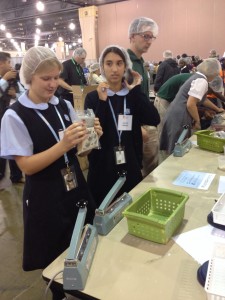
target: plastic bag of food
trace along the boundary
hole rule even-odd
[[[79,121],[83,121],[87,124],[86,125],[88,131],[87,138],[83,141],[77,145],[78,155],[82,154],[83,153],[92,149],[99,148],[99,139],[97,134],[94,128],[94,125],[95,115],[92,109],[88,109],[86,110],[80,110],[76,111],[77,115]]]

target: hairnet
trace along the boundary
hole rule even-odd
[[[85,57],[87,54],[85,49],[80,47],[81,48],[76,48],[73,53],[73,57],[81,57],[84,53]]]
[[[217,76],[210,82],[209,81],[209,85],[214,91],[219,93],[223,91],[223,81],[222,79],[219,75]]]
[[[91,73],[92,72],[99,70],[97,69],[100,69],[100,67],[99,63],[95,62],[97,63],[92,63],[94,64],[90,65],[89,69]]]
[[[151,31],[154,37],[156,37],[158,34],[158,27],[157,23],[153,20],[149,18],[145,17],[141,17],[133,20],[130,25],[128,31],[129,38],[134,34],[146,32],[147,31]]]
[[[172,58],[173,56],[173,55],[172,51],[168,50],[165,50],[163,53],[163,58],[167,59],[168,58]]]
[[[129,70],[127,69],[132,69],[132,63],[128,54],[126,50],[123,48],[119,46],[115,45],[109,45],[111,46],[107,46],[102,52],[100,56],[99,61],[101,74],[105,79],[104,73],[105,75],[103,66],[104,64],[104,59],[107,54],[112,52],[118,55],[120,55],[120,53],[122,53],[124,57],[125,61],[125,73]]]
[[[219,74],[221,67],[221,66],[218,60],[214,58],[206,58],[208,59],[204,59],[202,63],[200,63],[197,67],[197,71],[201,72],[203,74],[207,77],[211,77],[219,75]]]
[[[22,64],[20,70],[20,80],[23,85],[27,88],[28,88],[30,83],[31,83],[32,76],[42,62],[54,59],[56,61],[60,64],[54,52],[48,48],[41,46],[36,46],[38,47],[33,47],[28,50],[25,55],[22,61]]]

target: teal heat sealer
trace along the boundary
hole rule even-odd
[[[97,246],[98,241],[98,237],[96,228],[90,224],[84,225],[87,210],[86,206],[87,202],[82,201],[77,204],[80,208],[74,228],[67,256],[64,262],[63,281],[63,286],[64,290],[80,290],[84,289]]]
[[[184,156],[184,154],[188,152],[192,147],[192,145],[191,141],[187,138],[185,138],[187,134],[189,127],[188,125],[184,125],[183,128],[183,130],[178,140],[175,144],[175,149],[174,147],[173,155],[176,157],[180,157]]]
[[[118,179],[104,199],[100,206],[96,211],[94,219],[94,224],[96,228],[98,233],[101,235],[107,235],[116,225],[123,217],[122,213],[127,206],[132,202],[132,199],[130,195],[126,193],[124,193],[118,198],[113,202],[112,202],[114,198],[126,180],[125,172],[123,172]]]

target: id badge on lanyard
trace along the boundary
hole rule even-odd
[[[119,142],[119,146],[115,147],[114,148],[114,153],[115,161],[116,165],[124,164],[126,163],[125,148],[122,144],[121,146],[121,136],[123,131],[131,131],[132,129],[132,115],[126,115],[126,113],[128,110],[126,108],[126,98],[124,98],[124,114],[119,115],[118,118],[118,125],[117,123],[114,111],[110,101],[109,99],[109,103],[110,107],[114,121],[115,126],[118,134]]]

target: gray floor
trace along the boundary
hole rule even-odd
[[[1,265],[0,278],[0,300],[10,300],[14,299],[23,300],[34,300],[45,299],[44,294],[46,285],[41,276],[41,270],[29,272],[24,272],[21,267],[22,263],[22,240],[23,236],[22,215],[22,196],[23,184],[11,184],[11,182],[8,178],[8,171],[6,177],[0,181],[0,256]],[[51,296],[49,292],[46,299],[51,299]]]
[[[0,299],[3,300],[48,300],[52,298],[50,290],[45,298],[45,293],[46,285],[42,278],[41,274],[42,274],[41,270],[26,272],[22,271],[22,242],[23,236],[22,213],[22,198],[23,184],[11,184],[9,177],[8,170],[4,179],[0,181],[0,260],[1,264],[0,273]]]

